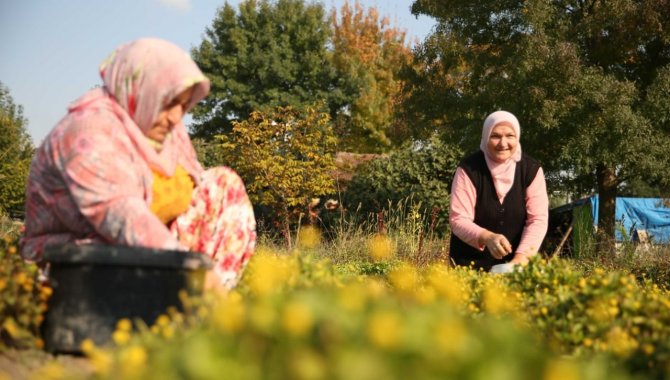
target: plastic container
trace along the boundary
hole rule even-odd
[[[109,341],[119,319],[126,318],[133,320],[139,318],[149,325],[170,306],[182,309],[178,294],[182,289],[191,295],[202,294],[206,270],[211,267],[211,260],[204,254],[181,251],[167,251],[135,247],[100,245],[68,245],[47,247],[43,255],[44,261],[50,263],[49,280],[54,292],[48,303],[49,308],[42,326],[42,332],[46,350],[53,353],[81,354],[81,342],[85,339],[90,339],[97,345],[103,345]]]

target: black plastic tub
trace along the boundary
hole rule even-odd
[[[54,292],[48,303],[48,309],[42,327],[42,332],[46,350],[53,353],[81,354],[81,341],[89,338],[97,345],[105,345],[109,340],[120,318],[139,319],[150,325],[171,306],[182,309],[178,294],[182,289],[191,295],[201,295],[206,271],[211,267],[211,260],[204,254],[181,251],[170,251],[133,247],[101,245],[78,245],[70,244],[46,248],[43,255],[44,261],[50,263],[49,280]]]

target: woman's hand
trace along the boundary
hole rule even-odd
[[[501,259],[512,252],[512,246],[504,235],[500,234],[496,234],[492,232],[488,231],[484,231],[480,236],[479,240],[480,244],[484,245],[488,250],[493,257],[497,259]]]
[[[209,270],[206,272],[205,279],[203,289],[204,292],[225,293],[228,291],[223,285],[219,277],[214,270]]]
[[[514,257],[510,262],[510,263],[518,265],[525,265],[529,262],[529,258],[524,254],[517,252],[516,252]]]

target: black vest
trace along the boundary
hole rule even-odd
[[[499,201],[490,172],[486,164],[484,154],[481,150],[464,159],[459,166],[467,175],[475,187],[477,196],[474,223],[479,226],[495,233],[503,234],[513,246],[513,253],[500,260],[494,258],[486,248],[481,251],[467,244],[452,233],[450,244],[450,257],[456,265],[469,266],[473,263],[475,268],[482,268],[487,271],[494,265],[510,261],[519,245],[526,220],[526,189],[533,181],[540,167],[539,162],[526,154],[522,154],[522,159],[517,163],[513,185],[505,197],[503,203]]]

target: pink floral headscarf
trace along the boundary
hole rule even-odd
[[[522,156],[522,151],[520,141],[517,145],[512,157],[505,162],[501,163],[497,162],[490,157],[488,152],[487,145],[493,128],[501,123],[505,122],[511,124],[519,141],[520,137],[520,125],[517,119],[512,113],[505,111],[496,111],[487,116],[484,122],[480,145],[480,149],[484,152],[486,162],[493,179],[494,185],[499,198],[503,198],[510,189],[513,184],[516,167],[516,163],[520,161]]]
[[[122,119],[125,131],[141,155],[153,170],[157,170],[168,176],[172,176],[178,163],[194,176],[202,170],[196,156],[185,127],[181,122],[175,126],[162,145],[159,153],[144,135],[152,126],[164,106],[189,87],[195,88],[190,101],[185,108],[185,112],[190,111],[196,103],[203,99],[209,92],[210,83],[186,52],[172,43],[157,38],[142,38],[118,47],[100,66],[100,72],[104,85],[104,92],[115,100],[111,105],[117,115]],[[85,107],[101,95],[98,91],[92,91],[71,106],[70,110]]]

